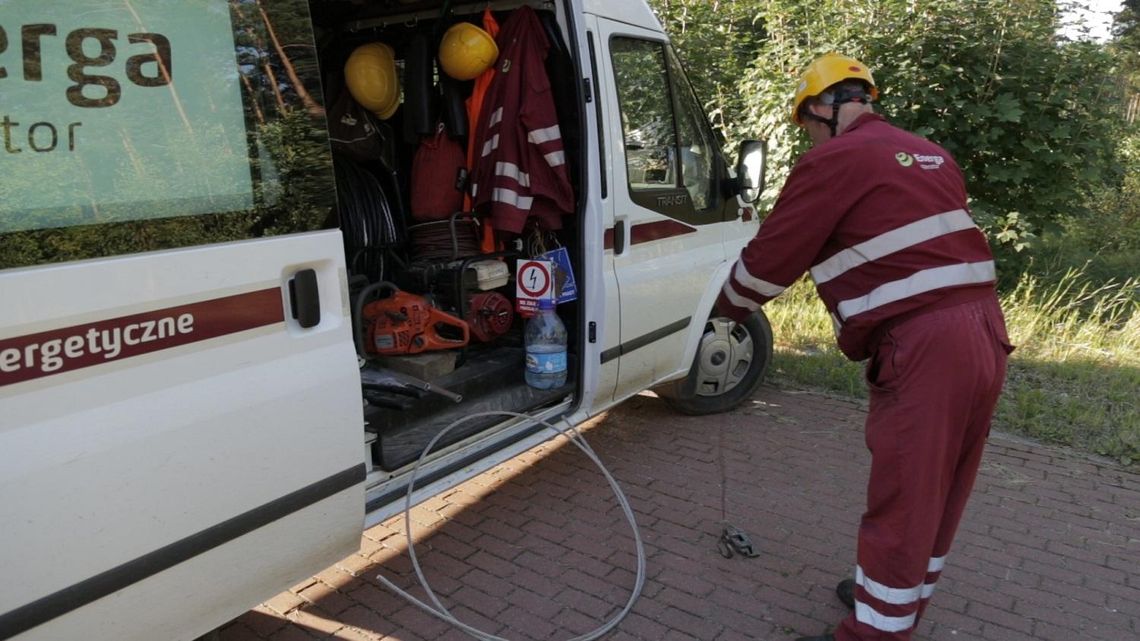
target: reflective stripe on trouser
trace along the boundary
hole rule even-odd
[[[1009,343],[996,298],[990,297],[912,317],[887,332],[866,366],[871,401],[864,434],[872,456],[866,511],[859,527],[856,608],[836,629],[837,641],[908,641],[937,583],[977,473],[993,413],[1004,380]]]

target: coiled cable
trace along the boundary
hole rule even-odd
[[[397,221],[401,214],[392,208],[382,185],[375,175],[357,163],[342,155],[337,155],[334,160],[334,170],[337,188],[341,227],[349,260],[349,269],[352,273],[367,275],[371,281],[382,280],[384,276],[384,257],[387,250],[403,242],[403,230]]]
[[[417,607],[483,641],[510,641],[504,638],[480,630],[458,620],[440,601],[428,583],[416,556],[410,517],[415,481],[422,463],[438,441],[453,428],[470,419],[492,416],[507,416],[532,420],[564,436],[596,464],[609,483],[632,529],[637,555],[637,571],[634,587],[624,608],[602,626],[589,633],[574,637],[567,641],[592,641],[612,630],[631,610],[642,591],[646,577],[646,557],[640,531],[627,498],[612,475],[575,426],[565,421],[569,428],[565,430],[546,421],[526,414],[508,411],[486,411],[472,414],[459,418],[448,425],[432,439],[421,454],[411,472],[405,499],[404,518],[408,552],[417,578],[435,606],[424,602],[397,586],[382,575],[376,577],[389,588]]]
[[[474,219],[458,211],[447,219],[420,223],[409,226],[412,248],[412,253],[417,261],[432,262],[441,262],[452,261],[479,254],[478,226]]]

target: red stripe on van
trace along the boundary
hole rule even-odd
[[[176,347],[284,321],[284,312],[280,289],[271,288],[262,290],[88,323],[27,335],[0,340],[0,387]]]
[[[676,221],[668,220],[634,225],[631,230],[631,244],[638,244],[696,232],[696,228]],[[604,231],[603,247],[606,251],[614,248],[615,228],[609,228]]]
[[[659,240],[690,233],[695,233],[697,229],[679,222],[671,220],[666,220],[649,223],[639,224],[632,227],[631,232],[631,244],[637,244]]]

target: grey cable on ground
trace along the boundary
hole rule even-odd
[[[492,416],[508,416],[533,420],[564,436],[596,464],[609,483],[632,529],[637,553],[637,573],[634,587],[624,608],[605,624],[589,633],[569,639],[568,641],[592,641],[612,630],[631,610],[642,591],[646,576],[646,561],[644,547],[639,529],[627,498],[612,475],[575,426],[568,424],[569,429],[565,430],[545,420],[521,413],[506,411],[488,411],[471,414],[458,419],[447,426],[433,438],[425,448],[412,470],[405,499],[404,519],[408,551],[417,579],[436,607],[424,602],[397,586],[382,575],[376,577],[390,589],[418,607],[474,637],[486,641],[506,641],[510,640],[480,630],[458,620],[440,601],[429,585],[418,562],[413,541],[410,515],[415,481],[422,463],[438,441],[453,428],[470,419]]]

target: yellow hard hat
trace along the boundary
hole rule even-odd
[[[351,94],[356,101],[382,119],[388,119],[394,114],[400,102],[400,89],[393,49],[388,45],[381,43],[369,43],[358,47],[351,53],[345,65],[345,81]]]
[[[458,80],[470,80],[476,78],[495,62],[499,52],[494,40],[485,30],[466,22],[460,22],[447,29],[441,41],[438,54],[440,66],[447,75]]]
[[[813,60],[805,70],[795,93],[791,119],[797,124],[802,124],[799,113],[800,107],[807,98],[818,95],[832,85],[844,80],[853,79],[863,80],[868,84],[871,99],[876,100],[879,94],[872,76],[866,65],[853,58],[834,53],[828,53]]]

